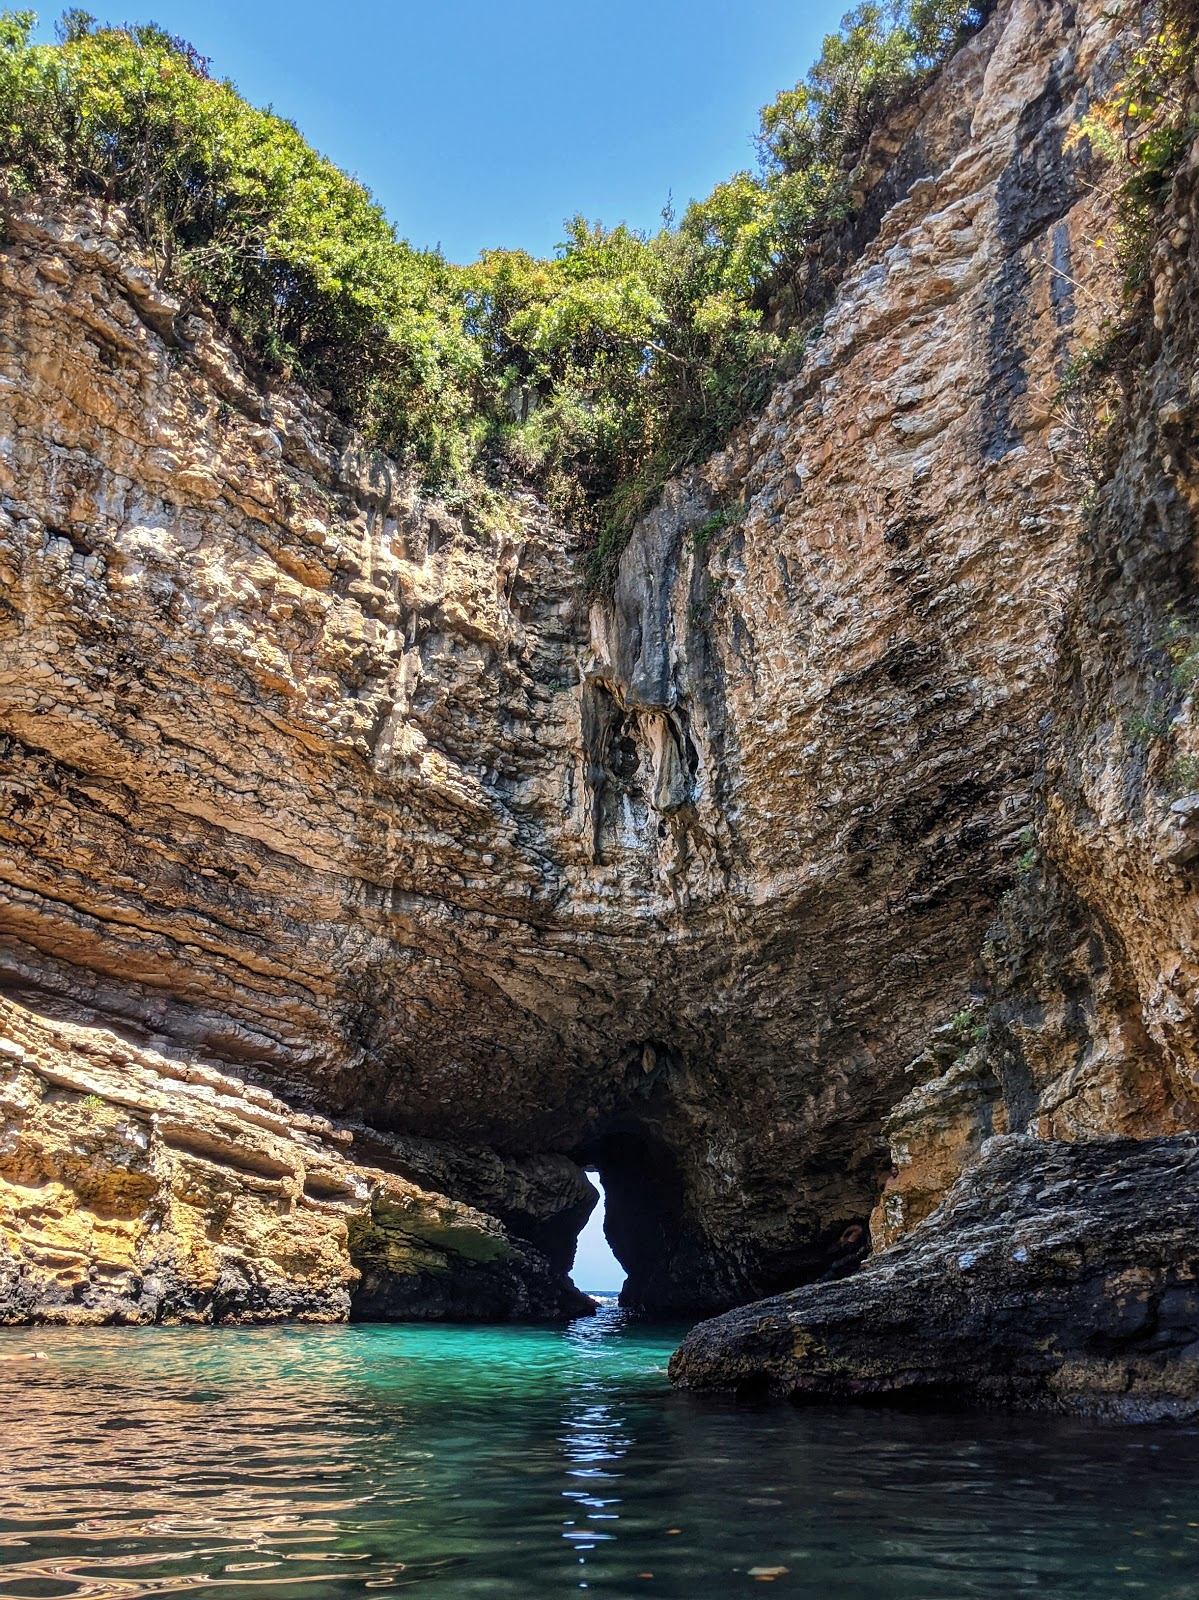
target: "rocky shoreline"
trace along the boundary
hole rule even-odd
[[[489,1214],[354,1158],[354,1134],[208,1064],[123,1039],[107,1029],[77,1027],[0,1000],[0,1324],[63,1324],[338,1322],[350,1317],[470,1320],[557,1320],[591,1312],[595,1304],[573,1288],[564,1270]],[[562,1198],[589,1211],[596,1195],[579,1173]],[[410,1140],[408,1163],[438,1157]],[[556,1217],[551,1206],[539,1219],[544,1227]]]
[[[25,197],[0,244],[0,1033],[0,1320],[75,1322],[369,1317],[562,1318],[587,1308],[567,1275],[599,1170],[632,1308],[705,1318],[674,1361],[678,1383],[796,1396],[975,1399],[1149,1417],[1194,1413],[1199,998],[1199,140],[1180,150],[1144,252],[1145,316],[1100,428],[1069,387],[1127,309],[1112,247],[1118,196],[1080,131],[1154,14],[1119,20],[1102,0],[1001,0],[940,73],[872,138],[861,167],[860,239],[801,363],[720,452],[674,479],[632,535],[610,593],[585,590],[582,540],[526,492],[489,504],[441,503],[283,376],[256,372],[216,320],[164,290],[118,208]]]
[[[679,1388],[798,1400],[930,1402],[1054,1410],[1137,1421],[1199,1417],[1199,1137],[1095,1141],[1074,1145],[1010,1135],[992,1138],[935,1212],[851,1278],[805,1288],[728,1313],[694,1328],[671,1361],[671,1379]]]

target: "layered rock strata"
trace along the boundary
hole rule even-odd
[[[720,1388],[799,1399],[949,1401],[1039,1407],[1142,1420],[1199,1416],[1199,1137],[1095,1141],[1073,1144],[1008,1134],[991,1138],[936,1214],[845,1281],[811,1286],[699,1325],[671,1360],[672,1379],[682,1388]]]
[[[1034,819],[1015,876],[981,951],[986,986],[934,1066],[935,1047],[908,1070],[924,1080],[894,1109],[888,1122],[897,1169],[875,1218],[876,1241],[884,1245],[929,1212],[993,1130],[1076,1141],[1112,1133],[1143,1137],[1194,1129],[1199,1121],[1199,1001],[1198,792],[1193,690],[1197,681],[1196,518],[1199,513],[1199,240],[1199,142],[1177,175],[1151,256],[1155,333],[1126,372],[1127,403],[1104,443],[1107,457],[1099,481],[1091,483],[1074,600],[1065,621]]]
[[[761,1382],[781,1393],[837,1395],[940,1393],[1142,1416],[1192,1414],[1199,1406],[1194,1253],[1188,1241],[1199,1191],[1191,1132],[1199,1125],[1199,904],[1195,874],[1199,804],[1193,690],[1199,676],[1196,541],[1199,506],[1199,227],[1199,141],[1179,168],[1150,259],[1154,330],[1122,370],[1123,398],[1105,436],[1091,413],[1062,421],[1083,460],[1090,459],[1078,560],[1059,641],[1032,815],[1010,887],[980,949],[980,981],[970,1005],[935,1032],[906,1071],[913,1085],[884,1122],[894,1164],[871,1221],[877,1256],[851,1287],[804,1292],[699,1329],[678,1356],[676,1376],[689,1387]]]
[[[1188,549],[1189,329],[1186,232],[1162,260],[1163,381],[1134,431],[1118,544],[1083,527],[1074,438],[1052,404],[1072,355],[1099,332],[1118,295],[1103,193],[1073,132],[1091,100],[1111,87],[1124,41],[1101,1],[1007,0],[875,144],[853,260],[795,375],[717,457],[675,484],[634,535],[610,599],[584,602],[574,539],[527,497],[489,514],[433,503],[301,394],[252,372],[208,319],[158,290],[115,212],[14,216],[0,258],[0,976],[15,1000],[218,1065],[225,1074],[352,1128],[368,1160],[485,1212],[561,1272],[588,1201],[578,1167],[599,1167],[632,1304],[709,1311],[844,1270],[872,1211],[881,1244],[931,1213],[993,1132],[1162,1135],[1197,1127],[1188,842],[1173,850],[1169,892],[1158,892],[1159,831],[1182,838],[1190,823],[1153,784],[1174,758],[1126,745],[1124,709],[1151,677],[1156,622]],[[1014,938],[987,938],[1003,896],[1032,873],[1047,898],[1001,913]]]
[[[591,1308],[547,1259],[483,1212],[354,1159],[352,1134],[205,1064],[131,1043],[106,1030],[40,1017],[0,1000],[0,1322],[101,1323],[336,1321],[355,1315],[505,1319],[573,1315]]]

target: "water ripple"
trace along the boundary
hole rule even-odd
[[[417,1589],[422,1595],[532,1600],[587,1591],[623,1597],[757,1593],[759,1584],[808,1600],[965,1600],[1036,1593],[1059,1600],[1142,1595],[1157,1600],[1196,1600],[1199,1565],[1199,1432],[1100,1429],[1073,1423],[847,1410],[767,1411],[669,1394],[663,1368],[678,1331],[637,1328],[613,1312],[567,1331],[408,1327],[248,1330],[39,1330],[4,1334],[4,1352],[46,1349],[47,1362],[0,1364],[0,1600],[120,1600],[198,1592],[337,1600],[378,1588]]]

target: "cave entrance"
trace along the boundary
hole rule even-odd
[[[721,1309],[737,1302],[723,1263],[714,1259],[700,1222],[689,1207],[685,1183],[677,1155],[662,1130],[646,1121],[629,1121],[608,1130],[572,1156],[602,1189],[605,1201],[604,1233],[627,1276],[620,1294],[621,1304],[636,1312],[670,1316]],[[584,1281],[576,1266],[575,1281],[582,1286]]]
[[[578,1237],[571,1274],[572,1280],[584,1293],[605,1297],[619,1295],[626,1281],[626,1271],[613,1251],[606,1234],[607,1197],[602,1177],[598,1168],[587,1168],[587,1175],[599,1192],[599,1200]]]

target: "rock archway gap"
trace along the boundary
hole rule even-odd
[[[617,1295],[623,1289],[627,1276],[626,1270],[615,1254],[605,1232],[607,1199],[601,1175],[593,1167],[586,1175],[599,1191],[600,1198],[579,1235],[571,1275],[574,1282],[583,1292],[595,1296]]]

